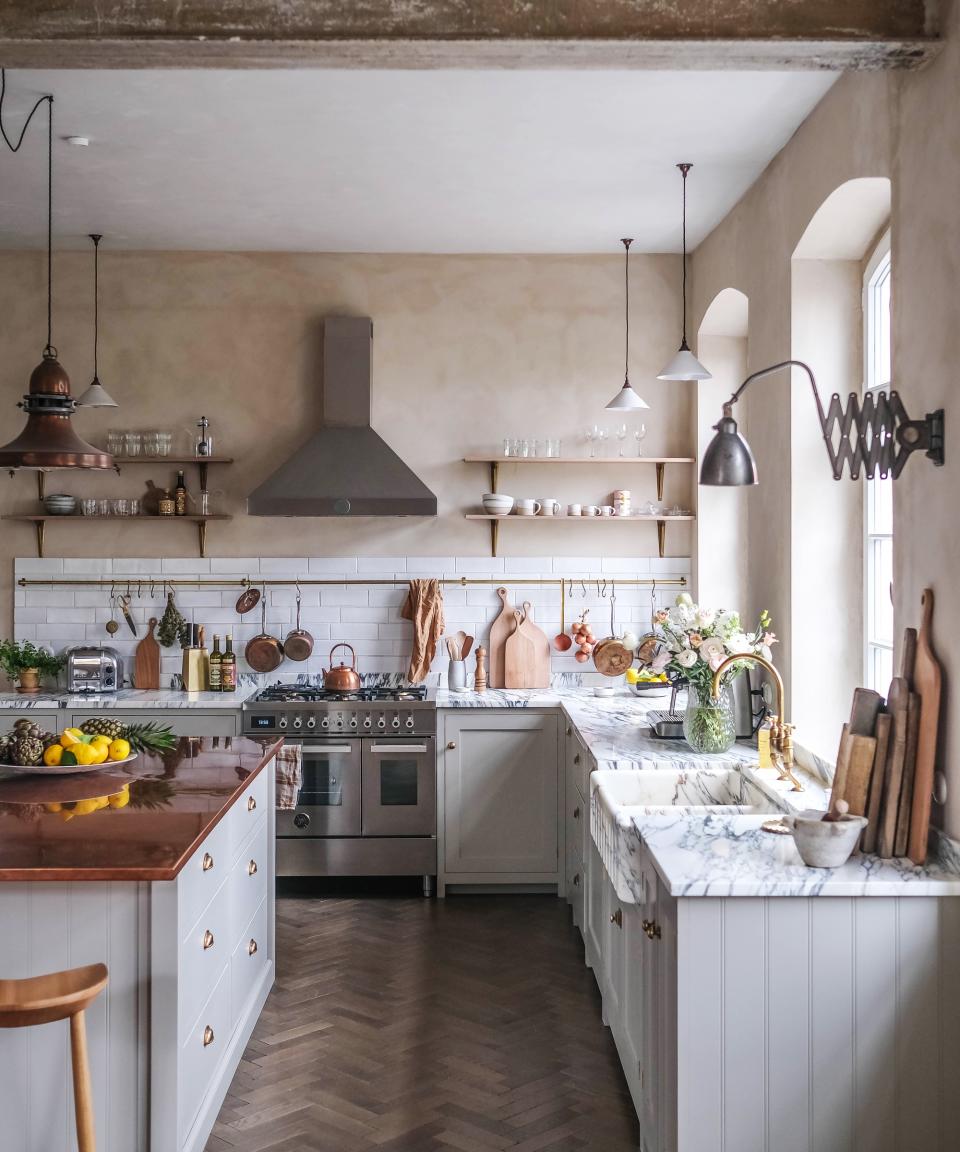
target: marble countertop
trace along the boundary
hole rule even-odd
[[[187,860],[281,746],[282,741],[239,738],[182,738],[175,749],[160,756],[143,754],[129,764],[90,773],[56,777],[22,776],[0,780],[0,881],[162,881],[174,879]],[[109,796],[108,805],[87,809],[86,801]]]
[[[234,693],[204,692],[188,693],[172,688],[154,690],[122,689],[115,693],[106,693],[94,695],[59,692],[28,695],[13,693],[0,693],[0,709],[19,710],[81,710],[88,708],[98,711],[122,709],[169,710],[193,709],[233,711],[239,709],[245,701],[259,691],[259,685],[242,684]]]
[[[763,832],[760,825],[770,817],[762,815],[670,812],[661,810],[632,818],[636,833],[670,894],[677,897],[782,896],[937,896],[960,895],[960,858],[949,840],[935,834],[928,863],[921,868],[904,859],[883,860],[873,855],[854,855],[841,867],[833,869],[810,868],[803,864],[791,837]]]

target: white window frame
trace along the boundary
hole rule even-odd
[[[877,351],[877,312],[881,291],[890,278],[892,270],[890,233],[889,228],[878,243],[865,269],[863,289],[864,367],[864,393],[890,390],[891,381],[881,378],[880,358]],[[876,587],[873,568],[874,542],[881,539],[893,539],[892,532],[877,532],[873,525],[873,505],[878,481],[866,481],[864,488],[863,531],[863,574],[864,578],[863,619],[863,664],[865,684],[885,694],[887,685],[874,683],[875,653],[881,649],[893,653],[892,637],[889,642],[874,635],[873,626],[876,610],[874,595]]]

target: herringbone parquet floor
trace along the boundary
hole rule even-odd
[[[612,1039],[601,1023],[599,997],[565,902],[551,896],[474,896],[433,900],[282,897],[278,903],[278,979],[242,1060],[206,1152],[554,1152],[624,1152],[637,1149],[637,1124]]]

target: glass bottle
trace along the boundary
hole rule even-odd
[[[197,457],[207,458],[213,456],[213,442],[208,430],[209,428],[209,420],[203,415],[197,425],[200,430],[199,436],[196,441],[195,452]]]
[[[221,666],[222,658],[220,650],[220,643],[219,636],[214,633],[213,640],[213,647],[209,657],[209,690],[212,692],[220,692],[222,689],[222,670]]]
[[[221,684],[220,691],[225,692],[234,692],[237,687],[237,672],[236,657],[233,651],[232,636],[228,635],[225,639],[225,650],[221,658]]]
[[[183,471],[179,471],[177,475],[177,483],[174,496],[175,502],[175,511],[177,516],[182,516],[186,515],[187,509],[187,494]]]

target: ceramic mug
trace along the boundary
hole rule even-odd
[[[570,503],[567,508],[567,515],[578,517],[582,515],[582,505],[578,503]]]
[[[594,517],[598,516],[600,511],[598,507],[593,505],[586,505],[583,509],[583,515],[590,517]]]
[[[600,507],[600,512],[601,516],[606,517],[612,517],[615,511],[614,507],[610,505]]]
[[[541,507],[539,514],[543,516],[550,516],[559,515],[561,508],[560,503],[554,499],[546,498],[542,498],[540,502]]]
[[[540,502],[532,499],[518,499],[515,504],[518,513],[522,515],[533,516],[538,514],[541,510],[541,506]]]

